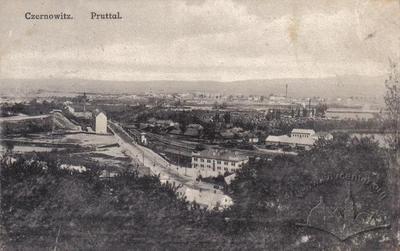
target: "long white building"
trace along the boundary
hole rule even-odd
[[[349,119],[354,120],[365,120],[372,119],[378,116],[379,116],[380,112],[379,110],[373,110],[369,109],[369,110],[364,109],[346,108],[329,108],[325,113],[326,118],[330,119],[343,120]]]
[[[249,157],[238,153],[225,150],[215,149],[212,149],[199,152],[192,152],[192,168],[195,168],[202,177],[206,177],[222,175],[226,172],[230,172],[231,173],[241,168],[249,161]]]
[[[325,138],[326,140],[330,140],[334,137],[329,133],[317,133],[313,130],[309,129],[293,129],[290,136],[286,135],[275,136],[271,135],[266,138],[266,145],[286,146],[297,147],[303,148],[307,150],[311,149],[311,148],[319,138]]]

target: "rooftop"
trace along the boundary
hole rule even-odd
[[[191,124],[187,125],[187,128],[192,128],[200,130],[204,129],[202,128],[204,127],[199,124]]]
[[[315,131],[311,129],[293,129],[291,133],[295,133],[308,134],[315,134]]]
[[[326,113],[377,113],[381,112],[379,110],[365,109],[347,108],[328,108],[326,111]]]
[[[103,115],[106,115],[105,112],[102,111],[98,109],[95,109],[92,113],[94,117],[98,116],[99,114],[103,113]]]
[[[308,138],[290,137],[286,135],[277,136],[273,136],[271,135],[266,138],[266,142],[269,143],[280,143],[287,144],[306,145],[310,146],[313,145],[315,143],[316,139],[312,137]]]

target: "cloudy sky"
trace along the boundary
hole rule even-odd
[[[100,1],[86,0],[42,1],[0,0],[0,78],[18,79],[63,78],[76,78],[110,80],[213,80],[224,81],[267,78],[313,78],[342,75],[383,75],[388,70],[388,58],[398,59],[400,47],[400,0],[239,0],[172,0]],[[40,20],[34,21],[23,18],[26,11],[38,14],[69,13],[75,16],[73,20],[58,21]],[[120,11],[123,20],[90,20],[90,11],[101,13]]]

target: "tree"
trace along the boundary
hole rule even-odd
[[[390,70],[389,75],[387,80],[385,80],[386,90],[385,100],[386,106],[388,113],[388,118],[392,125],[394,132],[388,140],[390,145],[398,152],[400,149],[400,137],[399,133],[400,121],[400,82],[399,84],[400,76],[397,62],[390,61]]]
[[[195,151],[202,151],[206,149],[205,145],[203,144],[198,144],[197,146],[196,144]]]
[[[14,148],[14,143],[11,141],[6,141],[5,140],[4,145],[6,149],[6,153],[12,153],[12,152]]]
[[[230,123],[231,121],[231,117],[230,112],[226,112],[223,116],[224,122],[226,123]]]
[[[308,116],[308,112],[306,108],[304,108],[302,114],[303,117],[307,117]]]
[[[328,108],[326,103],[318,103],[316,107],[316,115],[318,116],[322,116],[320,117],[324,116],[327,109]]]
[[[390,70],[389,75],[387,80],[385,80],[386,90],[385,101],[388,114],[387,120],[389,121],[390,129],[394,130],[390,137],[387,138],[389,145],[394,149],[396,154],[394,158],[395,160],[390,162],[391,166],[390,171],[389,169],[388,185],[392,194],[392,204],[393,212],[398,212],[398,208],[400,207],[400,202],[398,199],[400,192],[400,186],[399,182],[400,174],[400,137],[399,133],[400,121],[400,85],[399,83],[400,75],[397,62],[390,61]],[[393,226],[393,231],[398,233],[400,230],[400,220],[398,217]]]

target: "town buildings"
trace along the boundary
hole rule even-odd
[[[199,124],[189,124],[187,127],[185,132],[184,133],[185,136],[195,137],[199,137],[203,132],[204,127]]]
[[[227,150],[215,149],[203,150],[205,151],[195,152],[192,153],[192,159],[191,163],[192,167],[198,170],[198,174],[202,176],[202,177],[206,177],[222,175],[227,172],[231,173],[241,168],[249,161],[249,157],[244,155],[237,152],[232,152]]]
[[[348,108],[329,108],[325,113],[326,118],[331,119],[343,120],[347,119],[358,120],[367,120],[372,119],[376,117],[380,114],[379,110],[364,109]]]

